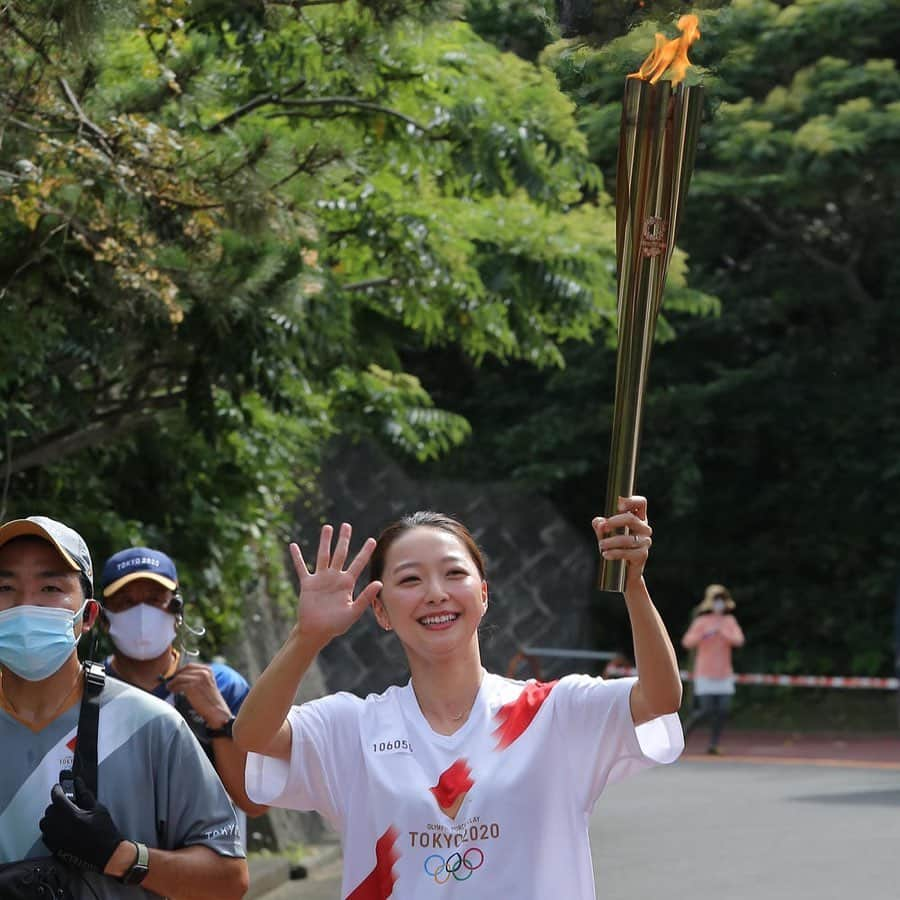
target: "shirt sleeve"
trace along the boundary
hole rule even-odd
[[[353,789],[356,775],[364,770],[358,729],[363,701],[349,693],[340,693],[292,707],[288,715],[292,737],[290,762],[252,752],[247,755],[245,785],[248,797],[258,803],[298,810],[316,810],[334,827],[340,831],[349,794]]]
[[[605,680],[582,675],[564,677],[556,686],[555,711],[569,757],[569,768],[585,809],[589,811],[607,785],[656,764],[667,764],[675,761],[681,754],[684,744],[680,720],[676,714],[662,716],[636,727],[633,723],[630,706],[630,692],[637,678]]]
[[[227,665],[215,663],[211,666],[218,689],[233,715],[237,715],[249,691],[249,685],[242,675]]]
[[[196,845],[206,846],[223,856],[245,857],[234,809],[214,768],[184,720],[178,717],[171,732],[166,753],[161,756],[165,761],[165,771],[158,772],[157,785],[157,813],[158,825],[165,849],[173,849]]]

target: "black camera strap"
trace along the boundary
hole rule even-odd
[[[83,663],[85,679],[84,690],[80,709],[74,758],[72,769],[74,775],[82,778],[96,798],[98,790],[98,738],[100,698],[105,682],[106,672],[101,664],[88,660]]]
[[[56,900],[76,900],[75,886],[79,881],[94,893],[83,873],[55,856],[44,856],[0,864],[0,896],[5,900],[43,900],[50,897]],[[83,664],[85,681],[80,710],[72,770],[74,775],[79,775],[96,798],[98,777],[98,737],[100,698],[105,682],[105,672],[102,666],[89,660]]]

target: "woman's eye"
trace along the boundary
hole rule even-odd
[[[400,580],[400,585],[406,585],[414,583],[418,581],[418,578],[415,576],[408,576]]]
[[[469,573],[464,570],[459,569],[449,570],[448,574],[451,576],[464,576]]]
[[[44,592],[60,592],[60,588],[54,585],[45,585],[40,589]]]

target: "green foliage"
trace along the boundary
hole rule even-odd
[[[657,538],[649,578],[673,632],[687,625],[688,612],[708,582],[726,582],[734,592],[749,639],[741,667],[874,674],[891,672],[890,620],[900,545],[900,385],[894,339],[900,325],[900,240],[900,79],[896,49],[900,44],[900,7],[892,0],[735,1],[701,13],[702,38],[691,51],[708,94],[708,109],[679,243],[690,258],[691,286],[722,301],[722,316],[686,315],[671,306],[676,290],[666,296],[667,319],[679,339],[659,346],[651,365],[638,489],[649,496]],[[563,351],[568,367],[551,373],[508,372],[492,366],[486,382],[474,374],[460,408],[471,422],[480,459],[465,458],[460,467],[510,472],[555,494],[580,528],[599,507],[605,485],[614,367],[610,351],[581,346]],[[622,79],[647,54],[655,30],[675,34],[670,21],[646,21],[598,49],[583,40],[558,42],[542,55],[576,105],[591,157],[609,178],[614,177]],[[604,644],[624,642],[625,622],[611,613],[603,615]],[[712,309],[709,299],[694,302],[694,313]],[[450,405],[453,391],[434,395]]]
[[[280,566],[292,500],[312,491],[323,448],[334,435],[373,436],[414,459],[432,459],[465,440],[470,428],[460,415],[440,407],[407,365],[427,353],[454,347],[471,366],[495,359],[559,366],[561,343],[586,339],[607,324],[613,303],[611,211],[567,100],[550,72],[491,46],[439,4],[376,0],[322,4],[164,0],[6,4],[0,10],[0,296],[7,339],[0,351],[0,462],[3,516],[45,511],[78,525],[100,557],[128,542],[143,541],[171,549],[218,640],[254,576]]]
[[[468,0],[466,7],[466,18],[475,32],[501,49],[514,53],[524,59],[535,61],[543,49],[559,35],[554,15],[556,3],[551,0],[483,0]]]

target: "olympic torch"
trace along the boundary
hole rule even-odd
[[[618,340],[615,393],[606,500],[606,515],[616,514],[618,497],[633,495],[640,440],[643,408],[652,345],[666,277],[693,168],[702,110],[702,88],[682,83],[688,66],[687,49],[699,36],[697,16],[685,15],[677,23],[682,37],[669,41],[657,33],[655,49],[635,74],[627,77],[623,100],[617,166],[616,201],[617,308]],[[598,587],[604,591],[624,591],[626,562],[602,560]],[[672,80],[660,80],[668,70]]]

